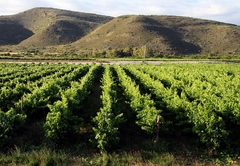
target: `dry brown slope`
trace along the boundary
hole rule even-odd
[[[94,50],[98,49],[102,50],[106,50],[110,48],[139,47],[145,45],[153,50],[157,53],[168,54],[183,54],[216,53],[224,54],[233,53],[239,54],[240,52],[239,46],[240,42],[240,27],[234,25],[213,21],[193,18],[174,16],[154,16],[131,15],[127,16],[121,16],[114,19],[99,27],[73,44],[77,49]]]
[[[91,52],[94,50],[105,50],[113,48],[140,47],[146,45],[146,47],[151,49],[157,54],[207,54],[211,53],[228,54],[240,54],[240,28],[239,26],[213,21],[187,17],[152,15],[147,16],[139,15],[128,15],[115,18],[106,16],[49,8],[34,8],[15,15],[5,16],[0,16],[0,45],[5,45],[9,48],[12,48],[7,45],[13,45],[18,49],[27,48],[27,49],[34,48],[41,50],[43,48],[47,51],[44,47],[53,48],[62,52],[72,50],[79,52]]]
[[[0,17],[0,23],[2,19],[3,20],[10,22],[17,26],[20,26],[28,31],[32,32],[32,35],[26,35],[20,43],[21,46],[34,46],[39,47],[53,45],[58,45],[65,44],[76,41],[100,24],[107,22],[112,19],[112,17],[86,13],[76,12],[70,11],[51,8],[35,8],[20,13],[15,15]],[[15,33],[10,33],[6,35],[9,38],[15,38]],[[14,29],[14,32],[21,33],[22,29]],[[1,32],[7,29],[5,28],[0,29]],[[16,44],[10,42],[8,44]]]

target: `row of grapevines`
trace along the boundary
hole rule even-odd
[[[14,129],[21,126],[24,122],[26,118],[26,115],[21,114],[17,113],[12,109],[7,112],[4,112],[0,110],[0,147],[4,146],[9,140],[13,134],[14,133]]]
[[[56,76],[58,77],[71,71],[72,71],[72,69],[62,70],[62,67],[58,66],[60,67],[55,66],[55,68],[48,68],[44,70],[40,70],[40,72],[35,74],[35,77],[33,77],[29,80],[26,82],[25,80],[24,83],[16,82],[14,87],[13,87],[6,85],[5,86],[1,88],[0,95],[0,107],[3,111],[9,108],[10,107],[14,105],[12,105],[15,101],[19,100],[24,93],[30,93],[31,89],[32,89],[36,88],[36,84],[39,85],[44,81],[47,82],[49,78],[52,78]],[[36,80],[35,81],[36,77],[41,78],[40,80]],[[29,70],[31,70],[31,66],[29,66]]]
[[[185,119],[188,121],[184,121],[184,123],[188,122],[193,126],[192,131],[197,134],[202,142],[207,144],[208,147],[215,148],[219,147],[221,142],[227,137],[227,132],[225,128],[225,124],[222,118],[217,115],[214,111],[207,108],[206,105],[201,105],[195,102],[189,102],[184,93],[179,94],[173,89],[168,89],[164,88],[163,84],[158,81],[151,78],[150,75],[142,73],[143,72],[136,70],[134,67],[128,66],[125,68],[134,75],[138,79],[141,81],[143,85],[151,91],[151,93],[155,94],[157,98],[161,100],[165,104],[168,111],[174,111],[177,117],[179,113],[181,119]]]
[[[7,85],[1,88],[0,97],[0,101],[1,109],[4,110],[14,105],[13,104],[13,103],[19,100],[24,93],[29,93],[35,89],[42,85],[43,82],[48,82],[48,80],[58,77],[59,77],[72,71],[73,69],[66,66],[64,68],[61,66],[54,66],[57,68],[52,71],[48,70],[42,70],[42,74],[40,71],[41,79],[28,81],[27,83],[23,83],[15,82],[13,87]],[[42,77],[43,74],[46,77]],[[31,69],[31,66],[28,67],[30,67],[29,70]]]
[[[207,105],[209,109],[213,110],[221,117],[226,121],[226,127],[230,128],[239,124],[240,124],[239,112],[240,100],[239,102],[240,94],[240,88],[239,84],[240,80],[240,70],[234,65],[217,65],[219,64],[212,65],[208,65],[181,65],[168,67],[168,68],[152,66],[147,68],[141,67],[143,71],[160,80],[172,80],[169,81],[171,88],[175,86],[186,94],[187,98],[192,102],[196,101],[204,105]],[[163,73],[167,71],[169,74]]]
[[[114,68],[117,74],[120,84],[120,85],[124,90],[124,94],[130,103],[130,107],[137,113],[137,122],[136,122],[141,128],[149,133],[154,133],[156,128],[156,122],[157,118],[161,112],[161,110],[157,110],[155,107],[155,101],[151,100],[150,96],[146,94],[144,95],[141,94],[139,88],[133,80],[128,76],[127,75],[122,68],[122,67],[115,65]]]
[[[50,111],[47,115],[45,125],[44,124],[46,138],[53,141],[58,142],[59,142],[63,141],[66,137],[68,133],[71,133],[77,131],[80,127],[82,119],[76,115],[76,114],[81,106],[82,102],[89,93],[89,91],[92,85],[92,83],[96,75],[95,74],[99,66],[93,64],[86,75],[82,77],[80,81],[72,81],[71,84],[70,88],[63,90],[60,91],[61,95],[61,98],[53,103],[54,104],[48,104]]]
[[[70,84],[70,82],[80,78],[83,74],[87,72],[89,66],[78,66],[74,71],[59,78],[54,78],[48,79],[48,82],[43,83],[41,87],[39,88],[37,87],[31,92],[23,95],[23,98],[18,101],[20,102],[16,102],[14,107],[10,108],[10,110],[6,112],[0,111],[3,118],[1,119],[0,128],[1,133],[0,144],[4,144],[6,142],[7,138],[9,139],[13,133],[14,129],[19,128],[20,124],[24,124],[27,117],[29,121],[30,120],[33,114],[44,114],[47,112],[43,112],[48,108],[47,105],[52,103],[57,100],[60,96],[60,89],[63,88],[63,89],[67,88]]]
[[[12,73],[6,76],[2,76],[0,79],[1,81],[0,87],[5,86],[13,85],[11,84],[14,82],[27,82],[25,81],[32,79],[33,81],[35,77],[37,78],[41,76],[42,71],[48,70],[49,73],[55,70],[56,70],[56,66],[51,65],[47,66],[40,66],[27,64],[27,65],[20,66],[14,67],[14,71],[15,70],[19,71],[16,73]]]
[[[17,75],[13,74],[9,75],[9,77],[12,77],[7,79],[8,78],[2,77],[0,80],[0,87],[7,87],[12,88],[17,85],[15,84],[21,83],[25,83],[37,80],[42,78],[46,76],[47,75],[51,75],[56,72],[59,71],[64,68],[68,68],[68,66],[58,65],[59,66],[53,65],[48,65],[50,66],[43,65],[39,66],[39,65],[36,66],[29,65],[25,66],[24,70],[27,70],[21,75],[15,76]],[[20,67],[19,70],[22,70]]]
[[[72,80],[73,81],[79,79],[86,71],[89,67],[90,66],[79,66],[76,68],[70,73],[58,78],[53,78],[51,77],[47,82],[43,82],[43,83],[40,88],[36,88],[32,90],[32,92],[23,95],[21,99],[17,102],[15,104],[15,108],[17,112],[21,112],[25,114],[30,118],[33,114],[37,114],[41,112],[44,113],[42,114],[48,113],[44,111],[49,109],[47,109],[47,104],[51,104],[56,101],[60,98],[60,89],[64,89],[69,87]]]
[[[25,74],[26,73],[32,72],[28,70],[28,69],[30,65],[32,69],[35,70],[36,66],[37,65],[27,64],[14,64],[16,63],[9,64],[5,63],[1,65],[3,66],[1,72],[0,79],[5,78],[5,80],[10,80],[14,78],[19,77]]]
[[[94,118],[93,120],[95,123],[95,127],[93,127],[93,130],[95,134],[95,138],[97,142],[97,146],[101,151],[105,151],[106,149],[111,147],[115,145],[119,142],[120,138],[119,137],[119,124],[124,121],[123,116],[123,115],[120,111],[120,109],[116,107],[117,99],[116,89],[116,85],[113,79],[112,73],[108,64],[107,66],[106,64],[104,73],[102,79],[102,84],[101,89],[102,87],[102,93],[101,97],[102,101],[102,106],[97,114]]]
[[[57,71],[51,74],[41,78],[42,79],[37,80],[30,84],[31,85],[30,88],[31,91],[36,88],[39,87],[41,87],[43,83],[48,82],[48,80],[55,79],[57,79],[64,76],[69,74],[73,72],[76,72],[76,69],[79,67],[75,66],[70,65],[72,66],[63,65],[65,66],[59,65],[61,66],[55,68],[57,68]]]

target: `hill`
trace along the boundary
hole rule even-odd
[[[107,22],[112,19],[112,17],[93,14],[84,13],[50,8],[36,8],[14,15],[8,16],[4,16],[0,17],[0,24],[1,40],[0,44],[18,44],[25,47],[34,46],[39,47],[57,45],[65,44],[73,42],[79,39],[100,24]],[[13,26],[13,28],[9,29],[8,28]],[[7,33],[1,33],[5,31]],[[21,35],[15,35],[19,33]]]
[[[121,16],[114,19],[99,27],[73,44],[78,49],[98,49],[100,48],[106,50],[110,48],[140,47],[146,45],[147,48],[152,49],[155,53],[162,54],[183,54],[216,53],[227,54],[225,53],[240,54],[240,27],[238,26],[212,21],[193,18],[173,16],[143,16],[139,15],[137,16]]]
[[[71,50],[76,53],[90,53],[96,51],[103,52],[110,49],[114,49],[139,48],[144,46],[155,54],[173,54],[177,55],[182,54],[240,54],[240,26],[214,21],[187,17],[155,15],[130,15],[120,16],[115,18],[106,16],[48,8],[35,8],[30,10],[14,15],[0,17],[0,45],[4,48],[17,49],[26,49],[34,48],[40,50],[65,52]],[[9,45],[13,45],[11,48]]]

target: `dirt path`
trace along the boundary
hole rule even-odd
[[[240,62],[235,62],[220,60],[165,60],[153,61],[135,60],[122,60],[124,61],[118,60],[77,60],[32,60],[14,59],[0,59],[0,63],[65,63],[74,64],[72,63],[79,64],[90,64],[94,63],[99,64],[154,64],[156,65],[168,63],[177,64],[181,63],[198,64],[236,64],[240,64]]]

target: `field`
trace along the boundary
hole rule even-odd
[[[62,165],[108,165],[170,165],[240,165],[239,159],[240,145],[240,68],[239,64],[189,64],[185,63],[173,64],[162,63],[158,64],[143,63],[139,64],[115,64],[87,63],[83,64],[51,63],[0,63],[0,143],[1,149],[0,164],[7,165],[41,165],[44,160],[50,156],[49,163],[56,165],[62,162]],[[42,159],[37,158],[42,155]]]

